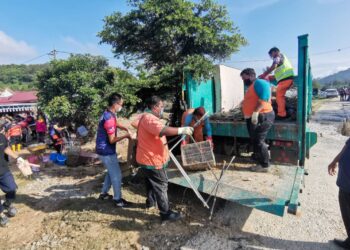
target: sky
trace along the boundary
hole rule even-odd
[[[216,0],[226,6],[230,16],[244,37],[248,40],[249,44],[226,60],[222,64],[241,69],[252,66],[259,73],[272,62],[267,53],[270,48],[276,46],[286,55],[290,58],[295,68],[297,67],[297,36],[304,34],[309,34],[309,45],[312,69],[314,77],[322,77],[350,67],[350,33],[348,27],[350,23],[350,0]],[[0,0],[0,64],[34,64],[48,62],[52,57],[46,55],[54,49],[59,51],[79,53],[89,53],[95,55],[102,55],[108,58],[112,66],[122,67],[121,61],[114,58],[109,45],[100,45],[97,33],[103,29],[103,18],[118,10],[124,13],[130,10],[126,0]],[[69,54],[59,53],[57,58],[66,58]]]

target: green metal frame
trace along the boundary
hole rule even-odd
[[[312,77],[308,49],[308,35],[303,35],[298,37],[298,74],[294,82],[298,87],[297,121],[293,123],[289,123],[275,122],[267,138],[273,140],[279,140],[292,141],[298,143],[298,158],[299,166],[293,166],[295,169],[295,175],[291,174],[288,183],[284,183],[280,197],[271,198],[262,194],[248,191],[237,187],[233,187],[223,183],[219,186],[222,192],[218,193],[218,197],[250,207],[265,211],[276,215],[283,216],[286,204],[288,207],[288,212],[296,214],[299,206],[298,196],[302,185],[304,173],[305,158],[309,157],[310,149],[317,141],[317,137],[316,133],[310,131],[307,127],[307,123],[311,114],[312,98]],[[213,86],[213,80],[205,81],[201,83],[197,83],[190,78],[186,77],[185,86],[187,93],[187,100],[189,107],[200,106],[204,106],[210,111],[215,112],[216,107],[214,102],[210,107],[207,101],[212,98],[216,99]],[[211,121],[212,128],[214,136],[241,138],[249,138],[245,122],[231,122]],[[215,185],[215,180],[204,179],[200,171],[189,175],[198,190],[205,193],[209,194]],[[169,182],[180,185],[184,187],[189,187],[189,185],[183,177],[175,174],[175,170],[169,170]],[[207,91],[203,94],[201,91],[204,89],[208,90],[211,88],[212,93]],[[198,103],[198,100],[205,100],[205,103]],[[284,168],[289,166],[280,166]]]

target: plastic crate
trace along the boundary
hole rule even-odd
[[[215,165],[215,157],[213,151],[213,150],[209,141],[203,141],[205,142],[200,142],[189,144],[186,145],[181,148],[181,154],[183,166],[190,170],[200,170],[208,168],[208,164],[212,166]]]

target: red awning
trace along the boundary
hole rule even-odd
[[[0,97],[0,105],[8,104],[27,103],[36,103],[38,99],[37,96],[37,91],[15,91],[12,96],[8,97]]]

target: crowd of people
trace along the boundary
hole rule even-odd
[[[53,146],[58,153],[62,153],[63,138],[62,131],[66,129],[66,127],[60,127],[58,122],[54,120],[50,121],[47,117],[43,112],[39,110],[35,116],[33,112],[28,112],[16,114],[7,114],[0,117],[0,120],[4,122],[4,131],[5,135],[9,142],[11,149],[15,152],[20,152],[23,147],[35,142],[48,144]]]

